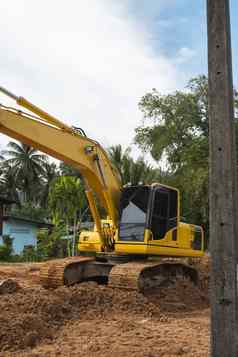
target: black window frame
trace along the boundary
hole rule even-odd
[[[159,185],[154,187],[151,191],[151,197],[149,203],[149,207],[147,221],[146,228],[152,231],[153,235],[153,240],[159,240],[163,239],[168,231],[178,226],[179,219],[178,214],[178,201],[179,197],[178,192],[177,190],[169,187]],[[159,238],[155,237],[154,238],[154,234],[152,230],[152,222],[153,212],[156,195],[158,192],[167,194],[168,196],[168,203],[167,214],[166,225],[165,234]],[[173,199],[172,194],[176,194],[176,198],[174,203],[174,207],[171,207],[171,200]],[[172,209],[174,208],[176,215],[171,216],[171,209]]]
[[[127,243],[131,242],[136,243],[134,242],[144,243],[145,241],[145,230],[147,226],[148,216],[148,212],[150,211],[151,191],[151,187],[149,186],[144,185],[140,186],[130,186],[123,189],[128,191],[132,190],[132,197],[133,195],[133,188],[136,196],[136,190],[144,189],[148,190],[148,196],[145,214],[146,215],[144,223],[138,223],[138,226],[143,224],[143,240],[141,239],[135,238],[137,239],[126,239],[126,237],[121,237],[121,224],[124,224],[121,221],[123,210],[127,207],[122,207],[124,206],[123,197],[122,195],[120,202],[119,217],[119,227],[118,231],[119,241],[121,241]],[[143,209],[138,206],[137,207],[143,211]],[[134,202],[130,200],[132,203]],[[136,223],[132,223],[130,224],[134,224]]]

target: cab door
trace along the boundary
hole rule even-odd
[[[156,244],[160,245],[176,247],[177,245],[177,236],[178,216],[178,191],[174,189],[164,186],[158,186],[154,188],[150,208],[149,221],[147,227],[152,232],[150,244],[152,245]]]
[[[162,190],[159,188],[155,190],[154,195],[152,206],[150,225],[153,236],[153,240],[159,240],[163,239],[165,235],[168,230],[169,222],[169,192],[165,190]]]

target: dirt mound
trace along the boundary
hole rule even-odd
[[[55,333],[55,331],[61,327],[63,322],[77,318],[84,319],[91,319],[97,316],[101,317],[120,312],[128,312],[143,315],[149,315],[153,314],[160,315],[160,311],[159,306],[148,302],[147,298],[140,294],[127,292],[116,291],[103,286],[99,286],[95,283],[89,283],[69,288],[63,287],[53,291],[47,291],[41,288],[22,290],[14,295],[2,295],[0,302],[0,308],[2,312],[0,316],[0,351],[17,350],[36,345],[40,340],[44,339],[51,340]]]
[[[33,263],[35,264],[29,263],[10,263],[8,264],[0,264],[0,280],[3,280],[9,278],[13,278],[20,286],[25,287],[30,287],[39,285],[39,277],[40,263]]]
[[[172,286],[162,288],[152,291],[149,297],[150,301],[154,302],[159,301],[160,308],[163,313],[169,312],[194,311],[194,310],[207,308],[209,304],[209,299],[206,291],[203,291],[192,283],[188,281],[179,281]]]
[[[184,282],[173,287],[161,289],[150,293],[145,296],[137,292],[114,289],[91,282],[71,287],[62,287],[55,290],[51,291],[38,287],[30,289],[23,289],[13,295],[2,295],[0,301],[0,309],[2,312],[0,316],[0,351],[15,351],[24,349],[28,347],[32,347],[44,340],[50,343],[63,324],[73,320],[88,321],[98,318],[99,320],[106,319],[113,320],[114,316],[126,316],[132,319],[139,318],[155,318],[159,321],[168,321],[167,311],[180,311],[184,309],[201,306],[205,304],[204,298],[196,287],[192,283]]]
[[[18,284],[16,280],[12,279],[6,279],[1,281],[0,282],[0,295],[3,294],[9,294],[17,292],[21,288],[19,284]]]

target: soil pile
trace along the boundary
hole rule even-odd
[[[54,336],[56,330],[60,328],[65,321],[77,319],[91,319],[97,316],[101,318],[109,314],[124,312],[128,312],[145,316],[153,314],[160,317],[160,309],[158,305],[149,302],[147,298],[140,294],[135,292],[129,292],[117,291],[103,286],[99,286],[95,283],[85,283],[71,288],[63,287],[53,291],[48,291],[41,288],[22,290],[12,295],[2,295],[0,301],[0,308],[1,312],[0,319],[0,346],[1,351],[13,350],[17,350],[36,345],[40,340],[45,339],[51,340]]]
[[[20,290],[20,286],[17,282],[16,280],[12,279],[7,279],[0,281],[0,295],[3,294],[9,294],[14,293],[19,290]]]
[[[3,280],[9,278],[14,278],[15,281],[19,283],[22,287],[30,287],[39,285],[40,280],[39,278],[39,274],[41,263],[11,263],[7,264],[5,263],[0,265],[0,280]]]
[[[161,312],[165,313],[168,312],[192,311],[200,309],[206,309],[209,305],[209,299],[207,291],[202,291],[199,287],[188,281],[177,281],[174,285],[167,287],[157,289],[150,292],[149,293],[148,297],[151,302],[157,301],[159,304]]]
[[[132,319],[139,318],[155,318],[159,321],[168,321],[169,317],[166,315],[166,311],[181,311],[181,309],[187,309],[186,300],[193,301],[191,309],[205,304],[204,299],[193,284],[188,282],[172,287],[155,291],[145,296],[137,292],[114,289],[91,282],[71,287],[63,287],[49,291],[39,287],[31,289],[23,289],[14,294],[1,296],[0,303],[0,308],[1,312],[0,319],[0,351],[14,351],[23,349],[34,346],[43,340],[50,342],[62,325],[72,320],[89,321],[96,318],[100,320],[107,319],[113,320],[114,315],[120,316],[127,315]]]
[[[64,287],[54,290],[45,290],[39,286],[39,266],[28,264],[15,265],[11,264],[0,266],[0,277],[6,279],[10,277],[15,279],[22,288],[11,294],[0,295],[0,356],[7,357],[24,356],[91,356],[98,357],[102,355],[109,356],[149,356],[175,356],[179,355],[196,356],[208,356],[209,344],[209,328],[208,293],[202,286],[209,276],[209,270],[210,260],[206,258],[196,262],[196,266],[202,278],[202,284],[196,287],[192,282],[180,280],[174,285],[150,291],[144,295],[133,291],[114,289],[91,282],[68,287]]]

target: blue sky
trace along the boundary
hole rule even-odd
[[[124,148],[133,143],[134,130],[142,121],[142,114],[138,108],[138,103],[142,96],[154,87],[164,94],[183,88],[191,77],[207,72],[206,9],[206,1],[198,0],[72,0],[68,2],[64,0],[43,0],[36,2],[30,0],[14,1],[16,0],[0,1],[0,11],[3,15],[0,24],[0,41],[1,45],[0,68],[0,84],[18,95],[22,95],[68,124],[82,127],[89,136],[97,140],[107,147],[114,144],[122,144]],[[237,74],[238,56],[236,41],[238,37],[238,27],[236,20],[238,13],[238,0],[231,0],[234,81],[238,88]],[[9,139],[0,133],[0,149],[5,146]],[[14,105],[12,101],[0,94],[0,103]],[[133,148],[134,155],[140,155],[137,149]]]
[[[186,73],[187,78],[202,73],[207,74],[207,46],[206,1],[202,0],[161,0],[163,1],[153,0],[149,1],[143,0],[139,1],[133,0],[130,3],[130,12],[141,21],[146,23],[152,34],[150,40],[151,44],[156,52],[160,53],[162,52],[173,60],[181,48],[186,48],[191,49],[194,55],[189,62],[183,63],[177,63],[177,67]],[[235,85],[238,85],[237,71],[238,63],[238,48],[237,44],[238,32],[238,0],[231,0],[230,3],[231,16],[232,36],[233,63],[234,81]]]

